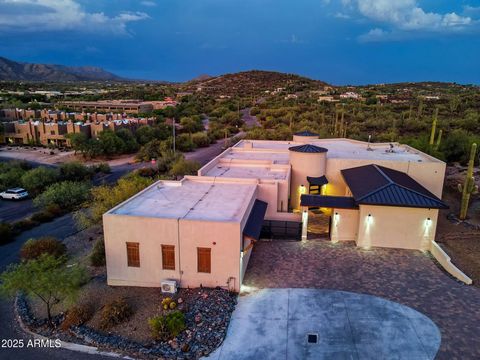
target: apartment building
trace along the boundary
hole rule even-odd
[[[61,147],[66,147],[71,146],[66,135],[74,133],[83,133],[89,138],[96,138],[103,131],[108,129],[115,132],[121,129],[128,129],[135,132],[138,127],[145,125],[154,125],[154,118],[126,118],[128,119],[99,121],[74,121],[70,120],[66,121],[42,121],[36,120],[8,122],[4,123],[4,139],[5,143],[15,145],[32,145],[39,144],[47,146],[50,145]]]
[[[154,106],[152,102],[146,102],[139,100],[113,100],[109,101],[103,100],[101,101],[66,101],[58,103],[58,105],[71,109],[75,111],[88,112],[86,111],[95,112],[121,112],[129,114],[148,113],[154,110]]]
[[[395,143],[370,144],[348,139],[319,139],[318,135],[308,132],[296,133],[292,141],[243,140],[225,151],[198,171],[198,176],[188,176],[180,181],[160,181],[107,212],[103,217],[107,265],[107,280],[110,285],[159,287],[164,280],[174,280],[182,287],[219,286],[239,291],[252,250],[257,240],[283,238],[307,242],[313,239],[326,238],[333,242],[354,241],[360,248],[385,247],[428,250],[435,236],[439,209],[447,207],[441,199],[446,164],[441,161],[406,145]]]

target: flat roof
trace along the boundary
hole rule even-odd
[[[312,139],[307,143],[320,147],[328,149],[327,158],[351,159],[382,160],[412,162],[434,162],[441,161],[407,145],[396,143],[370,143],[370,145],[366,142],[348,139],[339,138],[337,139]],[[240,158],[242,150],[247,152],[246,158],[253,160],[260,158],[267,158],[269,150],[273,153],[272,157],[283,158],[279,153],[285,152],[288,156],[288,149],[293,146],[303,144],[297,142],[287,141],[247,140],[243,140],[235,145],[234,149],[238,149],[238,152],[233,152],[231,156],[235,158]]]
[[[256,182],[245,180],[245,182],[235,181],[223,181],[218,179],[206,177],[186,177],[180,181],[159,181],[110,211],[109,214],[113,214],[146,217],[220,221],[231,222],[239,222],[243,217],[247,209],[250,199],[254,196],[256,189]]]
[[[273,180],[283,180],[287,179],[289,171],[288,167],[274,166],[276,165],[249,164],[245,165],[245,164],[231,162],[219,161],[202,176],[236,178],[266,179]]]
[[[263,148],[260,152],[257,148],[253,150],[234,147],[227,150],[220,158],[226,159],[237,160],[261,160],[270,161],[275,164],[289,164],[289,156],[288,151],[273,152],[268,148]]]

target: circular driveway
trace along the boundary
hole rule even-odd
[[[340,291],[317,289],[262,289],[240,296],[238,304],[233,314],[225,342],[207,359],[374,359],[434,359],[441,342],[441,336],[438,328],[428,317],[406,306],[373,296]],[[314,342],[316,334],[318,341]]]

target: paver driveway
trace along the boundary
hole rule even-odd
[[[391,359],[425,360],[434,358],[440,344],[440,333],[436,325],[427,317],[408,307],[373,296],[332,290],[310,289],[262,289],[241,297],[233,314],[225,342],[207,359],[216,360],[275,360],[279,359],[298,360],[350,359],[354,360]],[[308,335],[318,336],[316,341],[308,342]]]
[[[440,329],[442,338],[440,348],[437,354],[437,359],[480,359],[480,289],[460,283],[441,270],[428,254],[417,251],[393,249],[382,249],[362,250],[349,243],[333,244],[327,241],[310,241],[303,242],[260,242],[255,245],[244,281],[245,286],[253,288],[312,288],[335,289],[378,296],[409,306],[431,318]]]

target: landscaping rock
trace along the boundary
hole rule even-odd
[[[182,297],[176,301],[185,309],[185,319],[186,329],[174,339],[166,342],[153,342],[149,344],[144,344],[110,333],[104,333],[84,325],[70,328],[68,333],[49,329],[46,325],[46,320],[37,320],[32,315],[28,303],[24,297],[20,296],[17,301],[17,310],[23,321],[34,331],[46,336],[52,336],[54,331],[58,331],[55,335],[68,341],[78,342],[103,348],[123,352],[134,358],[157,359],[196,359],[209,354],[219,346],[225,337],[231,315],[236,305],[236,295],[220,288],[213,289],[203,288],[201,289],[181,289]],[[62,314],[54,318],[54,323],[58,325],[63,321],[64,314]]]

